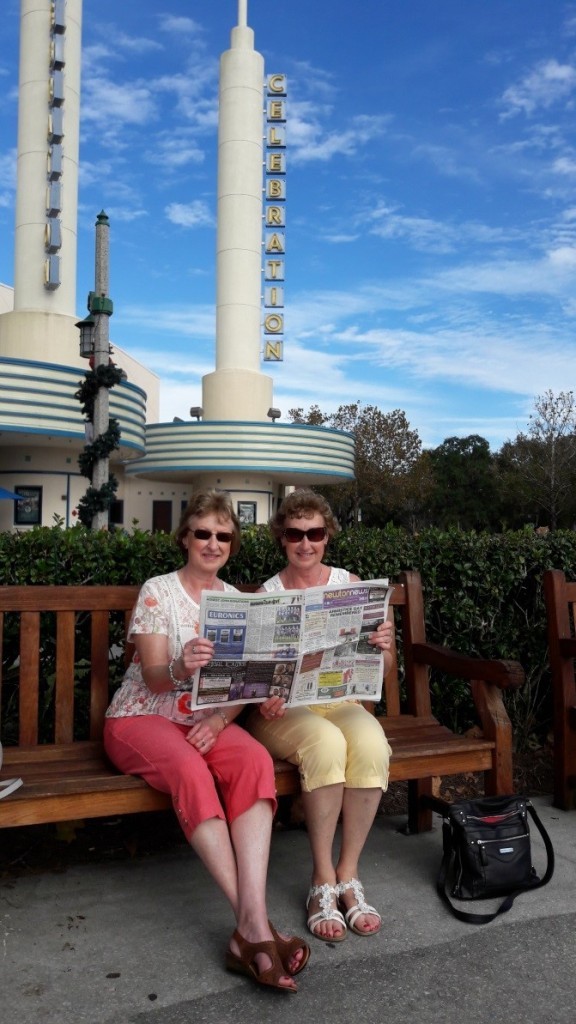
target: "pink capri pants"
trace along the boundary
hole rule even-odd
[[[119,718],[107,718],[104,727],[104,746],[109,759],[124,773],[141,776],[155,789],[171,794],[175,812],[188,842],[199,823],[212,818],[219,818],[231,823],[259,800],[269,800],[275,813],[276,803],[273,761],[267,751],[242,728],[232,723],[221,732],[211,750],[204,756],[185,739],[190,726],[178,724],[156,714]]]
[[[327,703],[287,709],[284,716],[272,720],[264,718],[256,708],[251,714],[247,726],[252,735],[264,745],[274,758],[284,759],[298,766],[303,791],[310,792],[323,786],[340,783],[349,788],[380,788],[385,791],[388,785],[388,773],[391,750],[382,728],[377,719],[358,702],[345,701],[333,704]]]

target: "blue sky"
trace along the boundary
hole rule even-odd
[[[576,3],[547,0],[343,0],[248,0],[249,21],[268,71],[288,75],[286,254],[284,363],[262,365],[274,380],[274,404],[283,411],[318,404],[326,413],[355,400],[388,411],[401,408],[427,448],[450,436],[480,433],[495,449],[525,428],[537,394],[573,388],[576,343]],[[85,0],[79,233],[78,316],[85,315],[86,294],[93,285],[94,220],[103,208],[111,221],[110,295],[114,301],[111,338],[161,377],[161,419],[187,418],[190,405],[201,405],[201,376],[214,369],[216,143],[218,57],[228,47],[238,0]],[[19,1],[4,0],[0,66],[3,100],[0,111],[0,281],[12,283]]]

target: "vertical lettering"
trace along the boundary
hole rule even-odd
[[[264,359],[266,361],[283,361],[283,342],[279,340],[274,341],[266,340]]]
[[[269,75],[267,88],[269,94],[286,95],[286,76],[282,74],[275,74],[270,76]]]
[[[266,280],[284,280],[284,260],[266,260],[264,269]]]
[[[272,313],[266,316],[264,322],[264,329],[266,334],[278,334],[283,333],[284,323],[282,314]]]
[[[266,210],[266,223],[270,226],[284,226],[284,208],[276,206],[268,206]]]
[[[264,232],[264,250],[267,257],[264,261],[263,271],[265,281],[275,283],[264,288],[264,308],[284,309],[284,288],[276,282],[284,281],[284,259],[274,258],[285,253],[285,235],[280,229],[285,226],[285,211],[286,185],[282,177],[286,172],[286,159],[284,151],[286,144],[286,112],[284,99],[278,98],[286,95],[286,75],[274,74],[267,77],[267,93],[269,97],[266,108],[267,125],[266,140],[267,149],[265,166],[266,176],[264,193],[269,202],[265,209],[264,217],[265,227],[273,230]],[[279,313],[269,313],[264,317],[263,326],[265,335],[283,334],[284,329],[284,315]],[[276,339],[273,343],[266,338],[263,357],[265,361],[279,361],[283,359],[283,340]]]
[[[275,232],[275,233],[266,236],[265,247],[266,253],[285,253],[284,238],[282,233]]]

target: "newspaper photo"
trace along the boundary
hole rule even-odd
[[[194,675],[189,707],[262,702],[272,696],[284,697],[288,705],[294,706],[350,699],[378,701],[381,695],[383,676],[383,653],[368,641],[368,637],[386,617],[392,588],[386,578],[332,586],[251,594],[206,591],[202,594],[200,609],[200,634],[215,642],[214,659]]]

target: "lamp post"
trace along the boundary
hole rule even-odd
[[[88,297],[89,315],[76,325],[80,332],[80,355],[90,359],[93,370],[97,373],[100,366],[108,367],[110,362],[109,319],[113,312],[113,301],[108,297],[109,277],[109,219],[103,210],[97,217],[95,239],[95,287]],[[108,431],[110,424],[108,387],[102,385],[98,387],[94,402],[91,438],[94,442]],[[109,456],[96,457],[92,472],[92,491],[100,491],[109,481]],[[108,528],[108,507],[94,512],[91,526],[95,530]]]
[[[96,227],[95,256],[95,292],[91,299],[90,311],[94,318],[94,368],[97,372],[99,365],[108,366],[110,361],[109,319],[113,311],[112,301],[108,298],[109,278],[109,219],[103,211],[97,216]],[[107,432],[109,425],[109,388],[100,386],[94,404],[94,439]],[[93,487],[98,490],[109,481],[109,456],[95,460],[92,482]],[[94,530],[108,528],[108,509],[95,512],[92,524]]]

